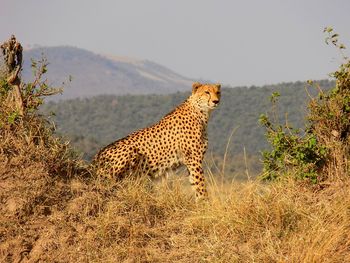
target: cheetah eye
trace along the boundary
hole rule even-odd
[[[205,93],[209,95],[211,93],[209,91],[205,91]]]

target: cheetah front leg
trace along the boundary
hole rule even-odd
[[[195,192],[196,196],[196,200],[205,199],[208,197],[207,190],[205,185],[205,181],[204,174],[202,166],[202,161],[197,159],[189,159],[185,161],[185,165],[186,165],[189,172],[189,177],[190,183],[192,186]]]

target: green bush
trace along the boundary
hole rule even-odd
[[[272,123],[267,115],[262,114],[259,119],[260,123],[266,128],[266,138],[273,148],[262,152],[263,160],[263,179],[275,179],[284,174],[288,174],[288,171],[292,170],[296,170],[296,177],[304,179],[309,179],[313,182],[317,182],[317,170],[324,162],[327,155],[327,150],[325,146],[318,143],[317,138],[312,132],[305,132],[300,129],[293,129],[287,122],[285,125]],[[277,98],[280,94],[274,93],[272,96],[273,105],[277,103]]]
[[[260,123],[266,128],[266,137],[272,149],[262,152],[264,168],[262,179],[276,179],[288,174],[293,176],[294,178],[307,179],[315,183],[328,180],[340,179],[349,175],[347,167],[349,162],[350,104],[350,62],[343,52],[345,45],[338,42],[338,34],[334,34],[332,28],[325,28],[324,32],[328,34],[326,40],[326,44],[331,43],[338,48],[343,57],[344,62],[337,71],[330,75],[336,80],[335,87],[328,91],[324,92],[318,84],[311,81],[308,84],[319,90],[318,96],[310,99],[308,106],[309,112],[307,118],[307,123],[305,129],[293,129],[288,122],[284,125],[278,123],[276,116],[278,93],[272,94],[271,98],[273,112],[271,117],[265,114],[260,116]]]

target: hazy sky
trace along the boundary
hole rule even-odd
[[[146,59],[159,63],[185,76],[193,78],[201,78],[232,85],[259,85],[290,81],[327,78],[329,72],[337,68],[341,58],[336,49],[326,45],[324,41],[325,36],[322,31],[325,26],[332,26],[340,35],[344,43],[350,50],[350,0],[257,0],[253,1],[205,0],[101,0],[97,1],[79,0],[0,0],[0,41],[6,40],[13,32],[24,46],[36,44],[48,46],[67,45],[75,46],[99,53]]]

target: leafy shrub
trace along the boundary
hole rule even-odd
[[[338,43],[338,34],[333,34],[333,29],[327,28],[324,30],[328,35],[325,42],[334,44],[340,51],[345,61],[336,72],[330,75],[335,78],[336,82],[335,87],[329,91],[323,92],[317,83],[309,81],[309,85],[318,89],[319,93],[316,98],[311,98],[308,105],[309,111],[307,118],[308,123],[304,129],[293,129],[287,122],[285,125],[279,124],[277,120],[271,121],[271,116],[263,115],[260,116],[260,122],[266,129],[266,135],[268,142],[272,145],[272,150],[262,152],[263,157],[264,171],[262,177],[264,179],[275,179],[287,174],[292,174],[295,178],[308,179],[315,183],[328,180],[340,179],[348,175],[349,150],[350,116],[350,61],[343,53],[345,46]],[[277,108],[276,104],[279,94],[274,92],[271,97],[274,112]]]
[[[275,179],[288,172],[288,171],[297,169],[296,177],[305,179],[307,178],[314,182],[317,181],[317,169],[324,163],[327,153],[326,147],[318,143],[317,138],[312,132],[305,132],[300,129],[295,129],[286,124],[285,125],[272,123],[268,117],[268,116],[264,114],[260,116],[259,122],[267,129],[266,135],[267,141],[272,145],[272,150],[262,152],[263,158],[264,171],[262,177],[264,179]],[[276,99],[279,95],[275,93],[272,98],[274,104],[276,103]]]

